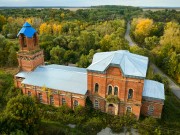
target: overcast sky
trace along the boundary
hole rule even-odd
[[[180,7],[180,0],[0,0],[0,6],[87,6],[104,5],[123,5],[140,6],[156,6],[160,7],[164,6],[167,7]]]

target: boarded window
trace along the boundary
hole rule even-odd
[[[148,115],[153,115],[154,110],[154,106],[153,105],[149,105],[148,108]]]
[[[108,86],[108,95],[112,95],[112,86]]]
[[[98,93],[99,88],[99,84],[97,82],[95,85],[95,93]]]
[[[97,110],[99,108],[99,104],[98,100],[95,100],[94,105],[94,106]]]
[[[114,95],[118,95],[118,87],[115,86],[114,89]]]

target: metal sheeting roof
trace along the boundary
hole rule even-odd
[[[21,71],[22,72],[20,72],[14,76],[18,77],[25,78],[26,78],[30,72]]]
[[[26,37],[31,38],[33,37],[34,33],[36,33],[36,30],[32,27],[31,26],[28,22],[25,22],[23,26],[17,35],[18,37],[20,34],[24,34]]]
[[[157,99],[161,99],[165,100],[164,88],[164,84],[160,83],[156,81],[150,80],[146,80],[145,78],[144,83],[143,93],[142,96],[147,97],[155,98]]]
[[[86,69],[82,68],[72,67],[68,66],[56,65],[49,65],[45,66],[41,66],[37,67],[34,71],[30,72],[28,74],[22,82],[23,84],[27,84],[37,86],[41,86],[39,87],[45,86],[48,88],[54,89],[61,90],[74,93],[82,94],[84,95],[87,91],[87,74]],[[21,72],[16,75],[16,76],[20,75],[20,76],[27,74],[27,73]]]
[[[117,50],[119,51],[105,52],[97,53],[94,55],[92,64],[87,68],[88,70],[93,71],[104,72],[110,65],[114,65],[120,67],[124,75],[127,76],[141,77],[145,78],[146,76],[147,69],[148,65],[148,58],[146,57],[135,54],[133,54],[126,50]]]

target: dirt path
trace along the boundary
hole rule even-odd
[[[150,64],[151,67],[154,71],[154,73],[158,73],[158,74],[162,75],[162,76],[167,78],[169,82],[169,86],[174,94],[180,99],[180,87],[174,83],[172,79],[163,73],[155,64],[151,63]],[[136,45],[132,40],[129,34],[130,32],[130,24],[128,21],[127,25],[126,34],[125,35],[125,39],[128,40],[130,46],[132,46]]]
[[[132,40],[130,36],[130,23],[128,21],[127,26],[126,33],[125,34],[125,38],[129,43],[130,46],[136,45],[135,44]]]

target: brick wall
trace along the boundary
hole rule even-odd
[[[161,101],[156,101],[158,100],[154,101],[149,101],[143,100],[142,103],[141,110],[141,114],[145,116],[149,116],[148,111],[149,106],[153,106],[154,107],[154,111],[153,112],[150,116],[152,116],[156,118],[161,118],[161,115],[163,107],[163,102]]]
[[[128,78],[124,76],[123,75],[120,68],[116,67],[109,67],[103,75],[103,73],[99,73],[93,72],[88,71],[87,77],[88,81],[88,85],[89,95],[91,95],[91,99],[94,104],[94,98],[98,96],[104,100],[103,103],[101,103],[103,107],[102,111],[107,109],[105,98],[107,97],[108,90],[108,86],[111,85],[113,89],[116,86],[117,88],[118,86],[118,98],[120,99],[121,103],[118,104],[118,114],[121,115],[125,114],[127,106],[128,106],[132,108],[132,111],[139,119],[140,111],[142,96],[142,94],[144,82],[144,80],[135,78]],[[133,98],[130,100],[128,100],[128,93],[129,89],[132,89],[133,91]],[[98,83],[99,85],[99,89],[98,93],[95,93],[95,84]],[[114,94],[114,90],[113,90],[113,94]]]
[[[53,90],[51,91],[55,91],[57,92],[53,92],[52,97],[53,95],[54,102],[54,106],[62,106],[62,98],[64,98],[66,102],[66,103],[69,107],[73,109],[74,107],[74,102],[75,100],[78,101],[78,105],[85,106],[86,97],[87,96],[83,95],[72,93],[67,92],[58,90]],[[50,104],[50,95],[47,94],[47,92],[41,90],[41,87],[36,87],[29,85],[23,85],[25,86],[21,87],[24,95],[25,94],[28,95],[28,92],[31,92],[31,96],[36,97],[38,100],[39,98],[39,93],[43,94],[42,95],[42,103],[45,104]]]
[[[32,54],[29,52],[23,53],[25,52],[20,52],[16,55],[18,55],[18,61],[20,69],[24,71],[30,71],[34,70],[37,66],[42,65],[44,65],[44,58],[43,51],[41,50],[37,52]]]

